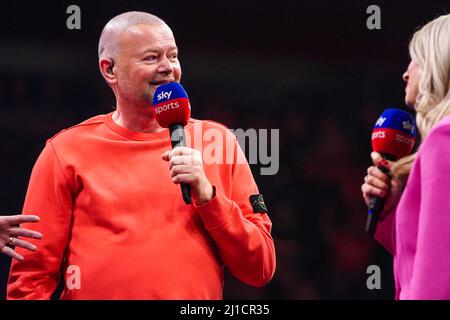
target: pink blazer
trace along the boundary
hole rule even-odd
[[[394,272],[396,288],[396,299],[450,299],[450,117],[446,117],[434,127],[419,148],[417,157],[414,163],[398,206],[389,216],[379,223],[376,234],[376,239],[382,244],[394,255]]]

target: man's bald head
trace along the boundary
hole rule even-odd
[[[114,57],[117,45],[119,35],[134,26],[141,24],[153,25],[157,26],[162,25],[168,25],[163,20],[156,16],[145,12],[134,11],[130,11],[114,17],[104,27],[100,37],[98,51],[99,59],[104,58],[109,58]]]

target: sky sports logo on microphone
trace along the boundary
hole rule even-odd
[[[410,135],[414,137],[416,136],[416,126],[414,120],[410,115],[405,112],[401,110],[393,109],[387,109],[377,120],[374,127],[374,132],[378,129],[388,129],[386,128],[394,129],[404,134]]]
[[[406,135],[400,134],[396,134],[395,140],[397,143],[409,145],[408,146],[411,148],[413,148],[415,143],[415,138]]]
[[[373,150],[390,157],[394,159],[399,159],[409,154],[413,149],[416,139],[416,128],[414,118],[412,115],[400,109],[389,108],[385,110],[381,116],[376,121],[371,137]]]
[[[170,99],[171,95],[172,95],[172,91],[167,92],[163,91],[157,95],[157,101],[160,102],[162,100],[166,100]]]
[[[174,101],[176,102],[171,102],[167,104],[160,106],[154,108],[154,111],[157,115],[161,113],[172,109],[176,109],[180,106],[178,101]]]
[[[374,139],[380,138],[378,139],[384,139],[386,136],[386,134],[384,130],[380,131],[376,131],[372,132],[372,138],[371,136],[372,141]]]
[[[411,136],[403,134],[404,133],[396,133],[395,131],[387,129],[383,129],[379,130],[373,130],[371,139],[373,140],[378,139],[386,139],[388,135],[395,134],[395,138],[394,139],[395,143],[404,144],[408,145],[412,148],[414,146],[415,142],[415,138]],[[387,134],[386,130],[390,131]]]
[[[384,126],[383,125],[387,118],[382,116],[380,116],[376,122],[375,126],[379,126],[378,127]]]
[[[153,98],[153,105],[159,104],[170,100],[179,99],[183,98],[188,100],[188,96],[185,90],[181,86],[179,83],[175,82],[171,82],[171,83],[164,84],[158,87],[155,92],[155,96]]]
[[[405,121],[401,124],[403,124],[403,129],[410,131],[412,135],[414,132],[414,125],[408,121]]]

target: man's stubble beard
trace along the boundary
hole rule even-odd
[[[123,96],[127,102],[127,104],[134,106],[134,108],[143,109],[151,109],[152,107],[152,101],[154,94],[154,90],[149,89],[151,88],[145,88],[147,89],[143,92],[137,92],[133,90],[126,88],[128,89],[124,92]]]

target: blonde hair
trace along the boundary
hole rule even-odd
[[[418,94],[415,105],[417,126],[420,134],[422,142],[434,126],[445,117],[450,114],[450,15],[448,14],[439,17],[428,23],[414,34],[409,46],[410,55],[412,60],[421,68],[421,73],[418,88]],[[417,153],[416,152],[395,162],[391,170],[393,176],[401,180],[406,179],[410,172]]]

